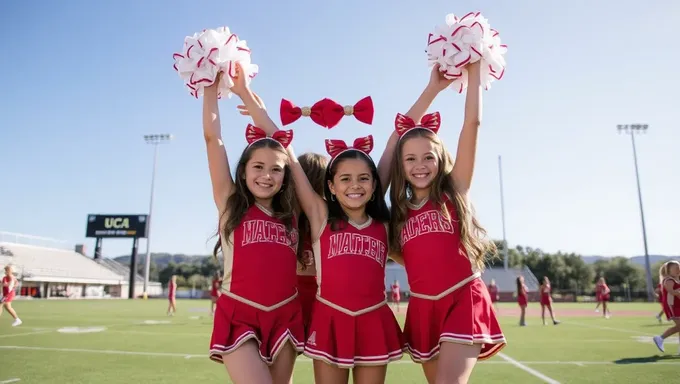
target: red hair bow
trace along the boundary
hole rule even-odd
[[[265,139],[273,140],[277,142],[283,146],[283,148],[287,148],[292,141],[293,137],[293,130],[281,130],[277,131],[270,137],[267,136],[265,132],[261,129],[249,123],[246,130],[246,139],[249,146],[258,141]]]
[[[327,152],[331,157],[331,161],[339,155],[344,152],[351,150],[357,150],[367,155],[368,156],[372,150],[374,144],[372,135],[368,135],[368,136],[355,139],[353,146],[349,147],[343,140],[326,139],[325,144]]]
[[[419,128],[427,129],[431,131],[436,134],[440,128],[441,120],[439,112],[435,112],[433,113],[424,115],[419,124],[417,124],[409,117],[398,113],[395,119],[395,129],[400,138],[401,137],[412,129]]]
[[[343,106],[330,99],[325,98],[317,102],[311,107],[297,107],[290,100],[282,99],[280,107],[280,115],[281,121],[284,126],[292,123],[296,121],[302,116],[309,116],[316,124],[330,129],[336,126],[344,116],[354,115],[357,120],[367,124],[372,124],[374,113],[374,109],[372,100],[369,96],[362,99],[354,105]]]

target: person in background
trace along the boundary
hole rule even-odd
[[[519,306],[521,310],[520,321],[519,325],[523,327],[526,326],[525,320],[526,308],[528,304],[528,290],[524,282],[524,276],[518,276],[516,280],[517,288],[517,301]]]
[[[391,286],[392,300],[395,303],[397,312],[398,314],[400,311],[400,287],[399,283],[397,279],[396,278]]]
[[[549,312],[554,325],[558,325],[560,322],[556,320],[554,315],[552,306],[551,287],[550,281],[548,277],[544,276],[539,292],[540,292],[541,314],[542,319],[545,326],[545,312],[546,308]]]
[[[499,295],[498,288],[496,284],[495,279],[492,279],[488,287],[487,286],[488,290],[492,303],[492,304],[497,311],[498,307],[497,303],[499,299]]]
[[[15,319],[11,326],[15,327],[21,325],[23,321],[18,316],[11,304],[16,295],[16,288],[19,282],[13,274],[13,268],[10,264],[4,267],[5,275],[2,279],[2,299],[0,299],[0,315],[2,315],[3,310],[7,309],[8,313]]]
[[[167,313],[168,316],[173,316],[176,312],[176,292],[177,284],[176,280],[177,276],[173,274],[168,284],[168,297],[169,303]]]

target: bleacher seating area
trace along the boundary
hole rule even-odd
[[[127,298],[129,294],[129,268],[113,260],[104,258],[96,260],[73,250],[64,249],[5,241],[0,241],[0,266],[11,264],[20,283],[20,296],[39,298],[52,298],[56,297],[83,298],[119,297]],[[150,296],[162,295],[162,289],[159,282],[149,282],[148,291]],[[141,296],[143,289],[143,276],[136,275],[135,296]]]

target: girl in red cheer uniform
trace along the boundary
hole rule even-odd
[[[486,256],[496,251],[493,243],[485,238],[485,232],[474,217],[468,198],[474,166],[478,131],[481,118],[480,62],[468,65],[469,84],[466,97],[464,122],[459,141],[455,164],[436,133],[440,125],[439,113],[422,116],[437,94],[452,83],[440,74],[438,66],[433,67],[429,84],[415,105],[405,116],[397,115],[395,132],[390,140],[397,143],[391,171],[391,185],[392,219],[390,223],[390,247],[395,259],[403,259],[409,281],[411,292],[404,331],[408,349],[414,362],[421,363],[428,382],[466,383],[477,361],[491,357],[505,345],[505,339],[498,322],[486,286],[480,278]]]
[[[305,331],[305,339],[309,334],[309,328],[311,321],[311,315],[318,288],[316,277],[316,272],[309,221],[303,211],[298,215],[298,228],[300,235],[300,239],[298,247],[299,259],[302,260],[298,265],[297,272],[297,287],[302,310],[303,319]],[[310,152],[302,154],[298,157],[298,161],[313,188],[318,195],[323,197],[324,189],[324,180],[328,159],[323,155]],[[242,115],[251,116],[244,104],[237,107]],[[264,103],[258,95],[253,93],[253,95],[261,108],[265,109]]]
[[[400,286],[398,280],[394,280],[394,282],[391,286],[392,301],[396,306],[397,312],[400,312]]]
[[[526,326],[525,318],[526,312],[526,308],[528,304],[528,290],[524,282],[524,276],[518,276],[516,280],[517,288],[517,301],[519,306],[521,310],[520,321],[519,326]]]
[[[168,299],[169,301],[167,313],[168,316],[173,316],[176,312],[176,292],[177,284],[176,280],[177,276],[173,274],[168,284]]]
[[[674,322],[674,325],[666,330],[662,335],[653,337],[653,340],[658,349],[664,353],[664,340],[676,333],[680,332],[680,262],[673,260],[666,263],[662,266],[662,271],[660,275],[665,276],[662,281],[662,302],[667,319]]]
[[[550,281],[548,277],[544,275],[543,282],[539,287],[541,310],[541,315],[544,326],[545,324],[545,311],[547,308],[549,312],[554,325],[561,323],[556,320],[554,315],[552,306],[551,287]]]
[[[494,279],[493,278],[490,282],[489,286],[487,288],[492,302],[494,307],[497,311],[497,308],[498,310],[497,303],[499,299],[499,291]]]
[[[18,316],[11,304],[16,295],[16,289],[19,282],[13,274],[13,268],[10,264],[4,267],[5,274],[2,279],[2,297],[0,300],[0,316],[5,308],[6,308],[10,315],[14,318],[13,327],[21,325],[23,321]]]
[[[221,249],[224,259],[222,295],[218,298],[210,347],[210,359],[224,364],[232,381],[237,384],[249,383],[289,383],[298,353],[302,351],[304,334],[301,309],[297,294],[298,232],[296,227],[295,198],[286,148],[292,139],[292,131],[281,132],[268,138],[261,129],[251,125],[246,129],[247,146],[240,157],[232,180],[229,164],[222,139],[217,100],[218,88],[214,85],[206,88],[203,101],[203,125],[214,198],[219,214],[219,239],[214,255]],[[239,96],[256,122],[265,113],[246,84],[239,65],[232,92]],[[218,84],[220,74],[214,84]]]
[[[600,277],[596,286],[596,296],[603,309],[603,315],[607,320],[611,314],[608,308],[608,303],[610,299],[610,290],[607,285],[604,277]]]

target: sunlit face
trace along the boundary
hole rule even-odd
[[[253,152],[251,157],[245,167],[245,179],[247,187],[256,199],[264,200],[273,198],[281,189],[283,182],[285,173],[284,173],[286,162],[286,153],[268,148],[258,148]]]
[[[340,161],[337,165],[335,174],[332,181],[327,182],[330,190],[344,210],[355,210],[364,209],[366,205],[373,195],[375,187],[375,181],[372,175],[371,170],[366,162],[360,159],[356,159],[349,158]]]
[[[11,276],[12,274],[12,268],[8,266],[9,267],[5,267],[5,275],[7,276]]]
[[[525,277],[521,276],[520,275],[519,280],[521,283],[524,283],[524,278]]]
[[[428,189],[432,184],[436,176],[439,169],[439,159],[436,150],[436,144],[429,139],[424,137],[414,137],[405,140],[402,145],[402,163],[404,172],[406,179],[413,189]]]
[[[677,263],[673,263],[669,265],[668,271],[668,275],[676,279],[678,279],[679,276],[680,278],[680,268]]]

